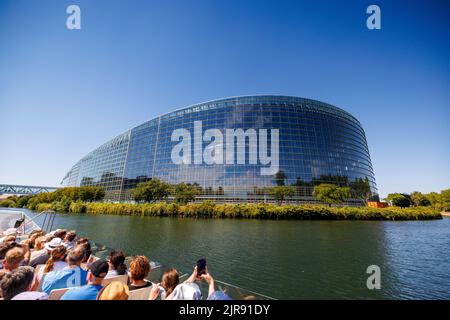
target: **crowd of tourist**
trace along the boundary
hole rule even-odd
[[[180,283],[180,276],[176,269],[170,268],[164,272],[160,283],[152,283],[147,279],[151,270],[151,265],[147,257],[140,255],[134,257],[127,268],[125,254],[120,250],[111,251],[107,260],[99,259],[92,254],[89,238],[78,237],[76,232],[60,229],[47,233],[37,230],[31,232],[26,239],[20,240],[16,229],[12,228],[5,231],[0,239],[0,299],[7,300],[46,300],[55,298],[62,300],[129,300],[130,292],[143,293],[136,296],[145,300],[202,300],[202,294],[198,283],[202,281],[206,282],[208,286],[208,294],[207,299],[218,300],[231,300],[224,292],[215,290],[214,280],[207,269],[199,275],[195,266],[190,278]]]

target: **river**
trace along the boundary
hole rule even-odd
[[[183,272],[190,272],[198,258],[205,257],[211,274],[218,279],[278,299],[450,299],[450,219],[427,221],[406,221],[400,222],[378,221],[278,221],[210,219],[136,217],[77,214],[58,214],[53,228],[59,227],[76,230],[81,235],[112,248],[120,248],[128,255],[143,254],[167,267],[174,267]],[[365,284],[369,275],[365,272],[369,265],[378,265],[381,270],[381,289],[369,290]]]

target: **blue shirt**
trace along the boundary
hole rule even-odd
[[[101,285],[95,285],[90,284],[83,286],[69,289],[61,298],[61,300],[96,300],[98,294],[102,287]]]
[[[52,290],[72,287],[76,287],[86,285],[87,281],[87,271],[77,266],[75,267],[67,267],[61,270],[56,271],[52,271],[44,275],[41,286],[41,290],[49,295]]]

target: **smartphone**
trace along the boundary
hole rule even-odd
[[[197,262],[197,276],[200,277],[201,275],[206,273],[206,259],[199,259]]]

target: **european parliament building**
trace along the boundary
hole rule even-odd
[[[197,104],[162,115],[131,129],[100,146],[78,161],[65,176],[62,182],[63,186],[102,186],[105,190],[107,199],[114,201],[132,200],[130,191],[139,183],[155,178],[174,184],[183,182],[197,185],[201,191],[197,200],[210,199],[220,202],[263,202],[272,201],[268,191],[271,187],[279,185],[294,186],[297,193],[287,200],[298,203],[314,201],[312,191],[314,186],[323,183],[330,183],[342,186],[349,186],[356,181],[363,181],[369,185],[372,196],[376,198],[378,193],[365,133],[359,121],[346,111],[326,103],[308,99],[286,96],[261,95],[228,98]],[[347,201],[356,203],[360,201],[355,198]]]

